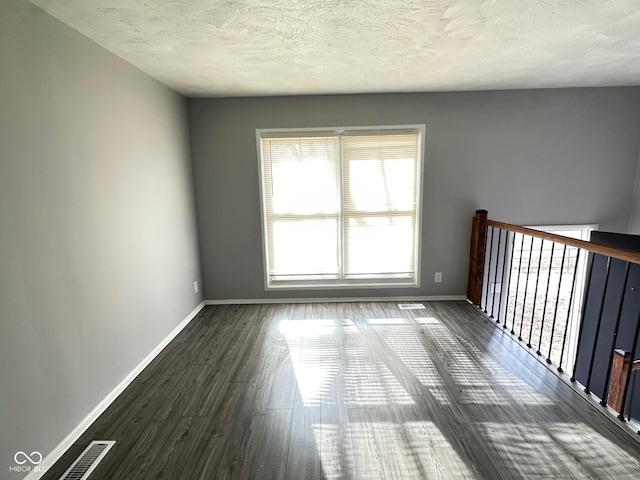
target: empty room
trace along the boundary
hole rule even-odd
[[[640,5],[633,1],[392,0],[156,0],[2,0],[0,8],[0,479],[447,479],[640,478]]]

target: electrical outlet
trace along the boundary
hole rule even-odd
[[[434,282],[437,283],[442,283],[442,272],[435,272]]]
[[[199,289],[197,280],[193,282],[194,293],[198,293]]]

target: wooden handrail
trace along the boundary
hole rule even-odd
[[[606,246],[551,233],[488,219],[486,210],[477,210],[473,219],[471,235],[468,279],[467,294],[467,299],[476,305],[480,305],[483,288],[485,251],[486,253],[486,233],[489,226],[520,234],[551,241],[585,250],[589,252],[640,265],[640,252]]]
[[[593,253],[599,254],[624,261],[636,264],[640,264],[640,253],[634,251],[606,246],[564,236],[532,229],[502,222],[487,219],[485,222],[486,226],[491,226],[505,230],[555,242],[583,249]]]

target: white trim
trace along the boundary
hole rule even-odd
[[[589,232],[599,229],[599,224],[561,224],[557,225],[544,225],[524,226],[527,228],[540,231],[576,231],[581,230],[585,233],[591,234]],[[589,241],[589,238],[579,238],[585,241]]]
[[[418,198],[416,200],[415,212],[416,218],[416,224],[415,241],[416,241],[414,257],[415,285],[418,289],[421,285],[422,274],[421,261],[421,256],[423,240],[423,229],[422,212],[425,184],[424,176],[426,159],[426,124],[418,124],[419,136],[419,157],[417,177]]]
[[[262,134],[263,129],[256,129],[257,154],[258,168],[259,193],[260,197],[261,227],[261,241],[263,254],[264,286],[265,291],[269,288],[268,273],[269,269],[268,262],[268,250],[267,241],[266,218],[267,218],[266,203],[264,200],[266,193],[264,182],[264,170]]]
[[[403,124],[360,126],[321,127],[285,128],[256,128],[258,139],[262,138],[262,135],[279,134],[315,133],[335,135],[344,133],[345,130],[349,132],[354,131],[374,132],[378,131],[395,130],[406,131],[413,130],[417,130],[425,127],[424,123],[416,124]]]
[[[291,290],[313,290],[337,288],[342,289],[354,289],[397,288],[420,288],[416,282],[418,277],[417,273],[408,278],[391,278],[369,279],[350,279],[348,283],[339,283],[339,281],[329,281],[325,283],[318,283],[321,281],[316,279],[307,281],[301,280],[271,280],[271,284],[264,291]],[[414,281],[408,281],[410,277]]]
[[[203,301],[182,321],[111,391],[40,463],[43,466],[53,466],[62,456],[91,425],[151,362],[189,323],[200,311],[207,303]],[[32,471],[23,480],[36,480],[45,475],[46,471]]]
[[[406,296],[384,297],[353,297],[331,298],[294,298],[272,299],[228,299],[206,300],[202,303],[206,305],[253,304],[279,304],[320,303],[367,302],[377,302],[422,301],[454,301],[467,300],[466,295],[442,295],[438,296]]]

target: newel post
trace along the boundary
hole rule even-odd
[[[483,284],[485,252],[486,248],[487,210],[477,210],[472,222],[469,263],[467,297],[469,301],[475,305],[479,305],[481,300]]]

